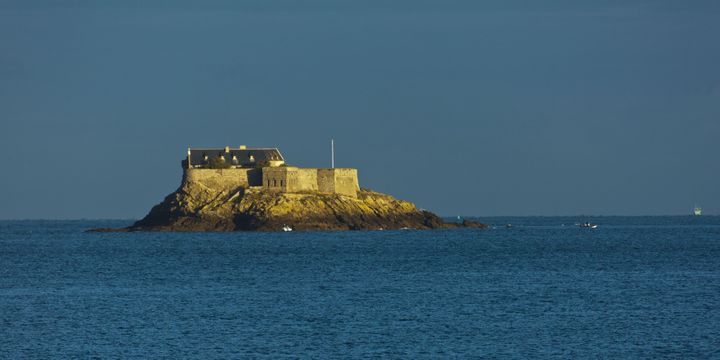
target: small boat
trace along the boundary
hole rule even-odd
[[[696,216],[701,216],[702,214],[702,208],[701,208],[696,205],[693,210],[693,215]]]
[[[506,228],[512,228],[513,225],[508,223],[508,224],[505,225]]]
[[[586,223],[579,224],[579,227],[584,228],[596,229],[599,226],[596,224],[592,224],[588,222],[584,222]]]
[[[285,232],[293,231],[292,227],[288,226],[289,225],[284,225],[282,229]]]

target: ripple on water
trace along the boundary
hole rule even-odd
[[[718,357],[720,330],[719,218],[708,217],[696,224],[684,217],[630,218],[603,218],[595,231],[564,226],[584,219],[558,218],[518,218],[488,219],[499,224],[512,223],[513,228],[498,227],[492,230],[382,231],[319,233],[217,233],[195,234],[161,233],[82,233],[85,228],[123,226],[124,222],[76,221],[0,221],[0,346],[4,357],[276,357],[450,357],[461,356],[570,358],[575,357]]]

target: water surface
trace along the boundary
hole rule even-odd
[[[191,357],[214,358],[251,357],[484,357],[537,358],[720,358],[720,217],[536,217],[479,219],[497,226],[486,230],[468,229],[449,230],[287,233],[82,233],[87,228],[127,225],[122,221],[0,221],[0,356],[7,358],[93,357]],[[597,230],[581,229],[573,224],[588,220],[601,224]]]

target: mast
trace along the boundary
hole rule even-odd
[[[334,168],[335,168],[335,164],[334,149],[334,139],[331,139],[331,167]]]

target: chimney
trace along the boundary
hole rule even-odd
[[[227,146],[225,148],[225,153],[229,153],[230,152],[230,148],[231,147]]]

